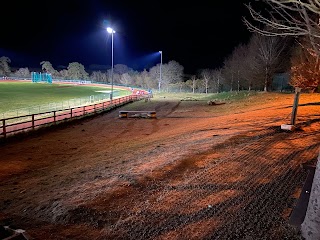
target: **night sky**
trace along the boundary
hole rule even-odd
[[[198,69],[205,68],[215,68],[223,66],[223,61],[239,43],[246,43],[250,37],[250,33],[243,24],[242,16],[249,14],[244,4],[250,0],[236,1],[217,0],[205,1],[182,1],[178,4],[174,1],[120,1],[86,0],[76,1],[72,0],[40,1],[21,1],[11,0],[6,3],[6,9],[2,8],[0,16],[1,23],[0,56],[8,56],[11,60],[11,67],[19,67],[40,68],[40,61],[50,61],[54,67],[66,66],[71,62],[79,62],[87,68],[92,64],[103,65],[111,65],[111,38],[104,28],[109,24],[115,29],[114,40],[114,64],[125,64],[137,70],[147,69],[160,62],[160,53],[156,54],[159,50],[163,50],[163,63],[174,60],[180,63],[188,74],[195,74]]]

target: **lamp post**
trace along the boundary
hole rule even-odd
[[[107,32],[111,34],[111,46],[112,44],[111,49],[111,53],[112,51],[111,57],[112,61],[111,68],[111,89],[110,100],[112,104],[113,96],[113,64],[114,66],[113,61],[113,35],[115,32],[112,28],[108,27],[107,30]]]
[[[160,72],[160,76],[158,86],[159,93],[161,88],[162,74],[162,51],[159,51],[159,52],[161,56]]]

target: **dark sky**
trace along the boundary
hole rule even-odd
[[[40,61],[50,61],[54,67],[61,65],[67,66],[71,62],[79,62],[87,68],[92,64],[105,65],[111,65],[111,38],[105,29],[106,20],[112,25],[116,32],[114,36],[114,64],[125,64],[137,70],[153,66],[160,62],[160,55],[156,54],[159,50],[163,50],[163,63],[174,60],[180,63],[185,69],[185,73],[193,74],[200,68],[214,68],[222,66],[224,58],[230,54],[236,45],[247,42],[250,34],[242,22],[242,16],[249,14],[244,4],[250,0],[235,0],[231,2],[226,0],[188,1],[135,1],[72,0],[40,1],[31,0],[27,1],[11,0],[6,2],[6,9],[2,8],[0,16],[1,25],[0,48],[0,56],[8,56],[11,60],[11,66],[35,68],[40,67]]]

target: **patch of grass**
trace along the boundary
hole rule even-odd
[[[258,93],[254,91],[242,91],[238,92],[234,91],[232,92],[212,93],[207,94],[203,93],[164,93],[155,93],[154,96],[155,99],[160,99],[165,98],[178,100],[189,99],[206,101],[210,100],[219,101],[234,100],[238,100],[243,99],[249,96],[255,95]]]
[[[104,94],[100,91],[110,91],[111,89],[106,87],[90,86],[81,85],[81,86],[74,85],[60,84],[46,84],[42,83],[22,82],[0,82],[0,113],[17,109],[24,108],[46,104],[54,102],[59,102],[66,101],[72,99],[92,96],[93,95],[99,95]],[[126,90],[115,89],[115,96],[121,96],[128,95],[131,93]]]

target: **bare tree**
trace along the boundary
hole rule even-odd
[[[129,75],[131,78],[131,84],[134,85],[149,89],[151,88],[155,88],[157,85],[157,80],[153,78],[152,74],[145,69],[141,72],[138,72],[134,71],[129,73]]]
[[[177,62],[173,60],[171,61],[169,61],[164,67],[163,72],[162,74],[165,79],[170,83],[175,83],[181,81],[183,76],[184,67]]]
[[[320,0],[307,0],[303,1],[299,0],[260,0],[260,3],[264,3],[268,9],[268,11],[260,12],[250,4],[246,5],[251,15],[253,21],[249,21],[246,17],[243,18],[244,22],[249,30],[256,32],[262,35],[271,36],[306,36],[314,50],[319,54],[320,52],[320,28],[319,24],[320,10]]]
[[[239,45],[235,47],[231,54],[225,59],[223,72],[225,77],[225,82],[223,83],[229,87],[230,91],[233,91],[236,85],[239,92],[240,88],[240,83],[242,79],[241,76],[243,70],[244,72],[244,65],[247,52],[247,46],[243,44],[239,44]]]
[[[116,83],[122,83],[122,78],[121,80],[122,75],[126,73],[133,72],[133,69],[129,68],[127,65],[121,64],[115,64],[113,70],[113,82]],[[112,80],[111,77],[112,73],[111,69],[109,69],[107,70],[108,82],[110,82],[111,84]]]
[[[101,82],[107,82],[107,73],[99,71],[93,71],[90,77],[90,79],[94,80],[92,81]]]
[[[182,93],[182,90],[186,85],[187,87],[186,82],[182,81],[181,81],[173,84],[172,85],[173,88],[178,88],[180,93],[181,91]]]
[[[133,78],[133,85],[137,86],[141,86],[143,84],[144,80],[143,74],[145,74],[145,72],[148,74],[147,70],[145,68],[143,72],[140,72],[134,75]]]
[[[222,69],[215,69],[212,74],[214,75],[212,75],[213,81],[213,85],[214,91],[218,93],[220,92],[220,88],[223,81],[222,73]]]
[[[281,68],[281,55],[283,52],[285,48],[285,43],[283,38],[277,37],[270,37],[258,35],[255,35],[253,41],[256,41],[252,44],[257,44],[258,52],[258,60],[260,63],[264,73],[264,91],[268,91],[268,89],[270,86],[272,82],[272,78],[274,74],[277,70]]]
[[[167,88],[168,91],[169,84],[174,83],[176,83],[182,81],[184,67],[177,62],[173,60],[171,61],[170,61],[166,64],[162,64],[161,72],[162,74],[161,79],[163,86]],[[158,81],[159,79],[160,71],[159,64],[155,65],[157,66],[152,67],[149,71],[151,75],[151,77],[153,81]]]
[[[69,78],[68,71],[67,69],[63,69],[59,71],[59,75],[63,78],[65,79]]]
[[[51,74],[53,76],[57,76],[58,72],[53,68],[52,64],[48,61],[44,61],[40,62],[40,64],[42,68],[42,70],[46,72],[47,73]]]
[[[233,91],[233,87],[234,83],[235,73],[232,56],[230,56],[225,59],[224,64],[223,74],[225,78],[224,84],[224,88],[227,89],[227,87],[229,91]]]
[[[150,68],[149,71],[151,79],[151,81],[153,82],[152,86],[153,85],[155,84],[153,83],[159,84],[160,78],[160,63],[158,64],[157,65]]]
[[[114,73],[120,74],[121,75],[125,73],[127,73],[133,70],[126,65],[122,64],[117,64],[115,65],[114,66]]]
[[[30,72],[28,68],[19,68],[18,70],[14,72],[14,75],[18,77],[22,77],[26,78],[30,77],[31,73],[30,75]]]
[[[120,83],[125,85],[126,86],[130,85],[131,83],[132,85],[132,78],[128,73],[124,73],[120,75]]]
[[[145,69],[140,75],[141,75],[141,81],[140,86],[144,88],[147,88],[156,87],[156,82],[152,82],[151,77],[149,72]]]
[[[213,73],[211,69],[203,69],[201,70],[200,71],[200,75],[202,78],[204,82],[205,86],[205,93],[208,94],[209,84],[209,83],[212,78]]]
[[[298,44],[298,46],[294,49],[291,60],[292,65],[291,68],[291,77],[290,84],[295,87],[297,87],[308,90],[312,92],[319,90],[318,87],[320,84],[320,64],[319,57],[311,47],[308,48],[306,44]]]
[[[192,89],[192,93],[195,93],[196,86],[196,82],[197,80],[195,75],[193,75],[190,77],[192,78],[186,81],[186,85]]]
[[[68,77],[72,79],[78,79],[83,80],[88,79],[89,75],[85,70],[84,66],[81,64],[77,62],[72,62],[71,64],[70,62],[67,69],[68,73]]]
[[[195,84],[198,93],[202,93],[206,91],[206,84],[204,79],[197,79],[195,83],[196,85]]]
[[[245,57],[243,60],[243,68],[241,73],[244,80],[244,85],[250,92],[253,88],[254,89],[256,90],[261,88],[260,85],[261,76],[259,76],[260,69],[259,64],[257,60],[257,52],[255,48],[251,47],[250,47],[249,43],[247,47],[247,52]]]
[[[246,45],[242,44],[240,44],[233,50],[231,60],[232,67],[235,77],[237,88],[238,93],[240,90],[241,85],[243,85],[243,81],[242,74],[245,69],[244,65],[247,54],[248,49]]]
[[[4,56],[0,57],[0,75],[3,75],[8,76],[11,72],[10,66],[8,65],[12,62],[11,61],[8,57]]]

